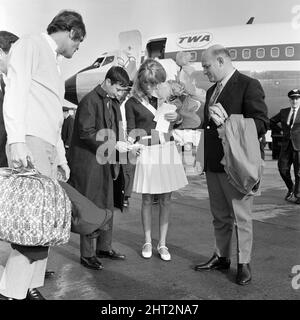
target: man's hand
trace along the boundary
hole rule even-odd
[[[218,126],[222,125],[228,117],[228,115],[227,113],[220,103],[218,103],[209,107],[209,113],[210,117],[215,123]]]
[[[65,163],[58,166],[58,167],[61,171],[62,175],[63,173],[64,180],[65,182],[69,180],[70,174],[70,169],[68,165],[66,164],[68,163]]]
[[[11,161],[14,168],[18,168],[22,167],[26,168],[28,165],[28,159],[34,166],[34,159],[30,151],[26,145],[25,143],[14,143],[9,145]]]

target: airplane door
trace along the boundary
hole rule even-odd
[[[147,43],[147,56],[150,58],[155,58],[164,59],[165,57],[165,47],[167,38],[163,38],[159,39],[151,40]]]
[[[118,58],[118,64],[124,67],[128,73],[131,80],[133,80],[134,76],[140,65],[141,61],[142,41],[142,37],[140,31],[136,30],[132,30],[119,33],[119,47],[122,54]]]

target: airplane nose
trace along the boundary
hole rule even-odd
[[[78,105],[79,101],[78,100],[77,93],[76,82],[77,74],[74,75],[65,81],[65,99],[70,102],[76,105]]]

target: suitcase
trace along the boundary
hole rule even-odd
[[[71,203],[65,191],[56,180],[42,175],[34,169],[24,169],[0,168],[0,239],[8,242],[26,246],[56,246],[64,244],[68,242],[70,236],[71,222]]]

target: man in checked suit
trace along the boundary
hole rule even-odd
[[[285,200],[292,200],[294,194],[296,199],[295,203],[300,205],[300,187],[299,183],[300,173],[300,115],[298,111],[300,104],[300,89],[294,89],[288,92],[290,107],[281,109],[280,112],[270,119],[270,126],[272,130],[276,129],[283,132],[283,137],[278,163],[279,172],[287,187],[288,191],[285,197]],[[292,163],[294,168],[295,184],[293,183],[290,172]],[[279,127],[278,122],[281,126]]]
[[[204,51],[202,57],[202,63],[203,71],[210,81],[216,83],[207,92],[204,110],[204,168],[206,172],[207,183],[214,228],[215,240],[215,253],[209,261],[195,266],[195,271],[210,270],[224,270],[230,268],[231,243],[233,227],[236,229],[238,253],[237,284],[244,285],[250,283],[251,279],[250,263],[253,237],[252,226],[252,217],[253,196],[242,194],[229,183],[223,166],[220,162],[224,155],[221,139],[219,138],[217,128],[222,122],[216,120],[211,107],[219,106],[225,110],[228,116],[232,114],[241,114],[246,118],[253,118],[256,126],[258,140],[267,130],[268,124],[267,107],[264,101],[264,92],[259,81],[242,74],[233,67],[228,49],[215,44]]]

